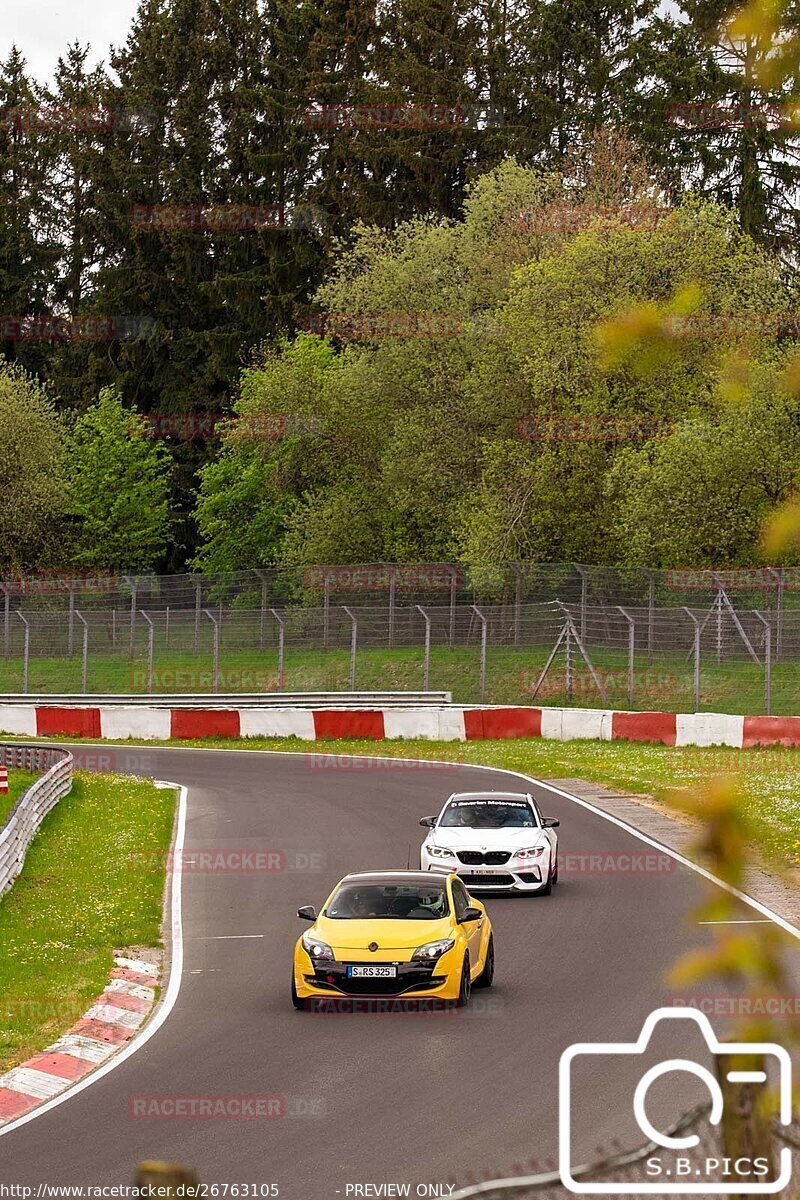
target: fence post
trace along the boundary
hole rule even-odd
[[[452,567],[451,570],[450,593],[450,609],[449,632],[449,648],[454,650],[455,634],[456,606],[457,572],[456,568]]]
[[[10,658],[10,593],[7,583],[0,584],[4,594],[4,658]]]
[[[580,621],[580,632],[581,642],[585,644],[586,632],[586,621],[587,591],[588,583],[586,569],[582,566],[578,564],[573,564],[580,575],[581,582]]]
[[[772,632],[770,622],[758,610],[753,610],[756,617],[761,621],[765,628],[765,715],[771,715],[771,678],[772,656]]]
[[[255,573],[261,581],[261,599],[260,614],[259,637],[259,648],[263,651],[264,647],[265,621],[267,605],[268,581],[264,570],[257,570]]]
[[[481,622],[481,649],[480,672],[480,699],[483,703],[485,696],[486,672],[487,630],[487,619],[477,606],[473,605],[472,609]]]
[[[645,572],[648,577],[648,633],[647,638],[648,666],[652,666],[653,656],[654,620],[655,594],[655,577],[653,571],[649,570]]]
[[[352,693],[355,689],[356,663],[358,628],[357,618],[348,606],[342,606],[352,623],[351,632],[351,645],[350,664],[349,689]]]
[[[74,651],[74,633],[75,611],[75,596],[74,581],[69,581],[69,607],[68,630],[68,642],[67,653],[68,659],[72,659]]]
[[[635,653],[635,623],[634,619],[622,606],[618,606],[619,610],[628,622],[628,666],[627,689],[628,705],[632,710],[634,699],[634,675]]]
[[[88,653],[88,644],[89,628],[88,623],[77,609],[74,609],[75,615],[79,619],[83,626],[82,653],[82,685],[81,690],[83,695],[86,695],[87,691]]]
[[[430,631],[431,625],[430,618],[422,606],[416,605],[417,610],[421,613],[425,621],[425,640],[424,663],[424,670],[423,691],[427,691],[429,687],[430,646]]]
[[[23,675],[23,693],[27,694],[28,690],[29,674],[30,630],[30,624],[20,610],[16,610],[16,614],[22,622],[24,626]]]
[[[521,572],[521,564],[509,564],[515,576],[514,622],[514,644],[518,645],[520,640],[521,628],[522,577]]]
[[[695,712],[699,711],[700,704],[699,700],[700,694],[700,651],[701,629],[700,623],[686,606],[683,606],[683,610],[689,617],[693,623],[694,627],[694,708]]]
[[[776,577],[778,581],[777,594],[777,615],[776,630],[775,653],[777,661],[782,659],[783,640],[784,610],[785,577],[783,568],[770,568],[770,570]]]
[[[170,607],[166,605],[165,612],[165,647],[169,647],[170,625]]]
[[[279,629],[278,648],[278,685],[277,690],[282,692],[284,683],[284,651],[285,633],[284,622],[275,609],[269,609],[278,624]]]
[[[325,650],[329,648],[330,618],[330,584],[329,575],[327,569],[323,568],[323,642]]]
[[[154,646],[154,624],[150,617],[144,610],[140,610],[141,614],[148,624],[148,658],[147,681],[147,693],[152,694],[153,672]]]
[[[209,609],[204,609],[205,614],[211,621],[214,627],[213,642],[213,678],[212,689],[215,694],[218,690],[219,672],[219,624],[217,619]]]
[[[389,648],[393,648],[394,642],[395,622],[396,582],[396,566],[390,566],[389,571],[389,603],[388,626],[388,644]]]
[[[200,625],[200,620],[202,605],[202,580],[196,580],[195,587],[195,619],[193,645],[193,650],[196,655],[199,651]]]
[[[573,654],[572,647],[572,622],[567,620],[566,626],[565,645],[565,662],[566,666],[565,679],[565,690],[568,702],[571,703],[573,698],[574,680]]]
[[[131,588],[130,623],[129,657],[133,660],[135,648],[135,629],[137,594],[137,583],[135,577],[124,576],[123,580],[128,583]]]

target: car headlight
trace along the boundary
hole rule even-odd
[[[412,960],[420,961],[433,962],[437,960],[455,945],[455,940],[451,938],[447,939],[442,939],[430,942],[417,948],[412,955]]]
[[[540,857],[545,851],[545,846],[540,846],[538,847],[526,848],[516,851],[516,857],[523,860]]]
[[[427,850],[430,855],[445,858],[453,858],[454,854],[450,849],[433,845],[428,845]]]
[[[308,933],[304,933],[301,938],[302,945],[311,958],[313,962],[334,962],[334,957],[333,952],[330,946],[318,938]]]

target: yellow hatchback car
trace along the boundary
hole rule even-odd
[[[335,887],[318,916],[311,905],[298,909],[298,916],[314,924],[296,941],[291,990],[292,1002],[297,1009],[313,998],[350,997],[434,998],[463,1006],[469,1001],[472,986],[490,987],[494,972],[494,942],[490,919],[483,905],[473,899],[455,873],[399,870],[350,874]]]

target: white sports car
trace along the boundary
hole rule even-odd
[[[471,793],[456,793],[450,796],[438,817],[423,817],[419,824],[430,829],[421,849],[421,869],[426,870],[449,870],[457,873],[472,893],[480,890],[534,892],[549,895],[558,879],[558,837],[555,831],[560,822],[554,818],[543,818],[532,795],[525,793],[488,791]]]

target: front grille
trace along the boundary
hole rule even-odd
[[[465,865],[502,865],[506,864],[511,856],[510,852],[496,851],[478,852],[480,851],[463,851],[458,853],[458,857],[461,863]]]
[[[477,874],[463,873],[458,876],[467,886],[484,886],[489,887],[513,885],[515,879],[511,874],[498,872],[498,873]]]
[[[400,964],[396,978],[352,978],[347,976],[343,965],[336,963],[325,967],[319,966],[313,975],[306,977],[307,982],[323,986],[348,996],[396,996],[436,987],[445,982],[445,977],[436,977],[432,966],[412,964]]]

